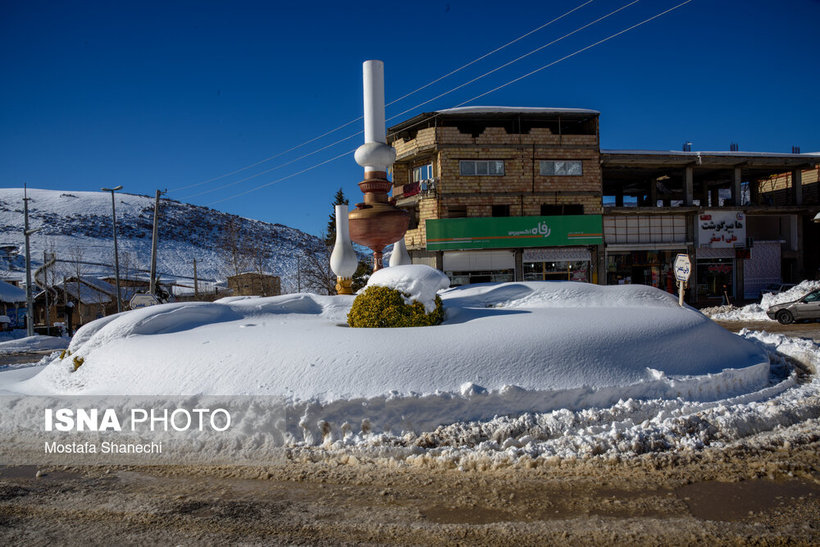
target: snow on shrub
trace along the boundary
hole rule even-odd
[[[439,324],[444,320],[443,304],[437,292],[449,287],[449,279],[443,272],[424,265],[405,265],[386,268],[374,272],[368,281],[367,287],[355,299],[348,316],[348,323],[351,327],[382,328],[430,326]]]
[[[440,297],[434,296],[434,310],[428,314],[423,303],[417,301],[406,302],[411,296],[398,290],[381,286],[369,286],[356,297],[347,318],[348,325],[355,328],[390,328],[431,326],[440,324],[444,317],[443,305]]]

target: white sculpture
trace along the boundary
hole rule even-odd
[[[403,237],[393,244],[393,249],[390,257],[389,264],[390,267],[413,264],[406,247],[404,239]]]
[[[348,205],[335,205],[336,223],[336,237],[335,244],[330,259],[330,264],[332,271],[337,275],[337,282],[336,289],[338,294],[352,294],[352,278],[358,266],[358,259],[353,248],[349,232],[348,217]]]

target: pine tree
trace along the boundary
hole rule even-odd
[[[348,205],[349,201],[345,197],[342,188],[340,187],[334,196],[334,200],[331,205],[331,212],[327,226],[325,238],[325,243],[330,250],[334,246],[336,238],[336,220],[335,205]]]

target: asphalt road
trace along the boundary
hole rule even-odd
[[[803,323],[796,323],[788,325],[782,325],[775,321],[715,321],[732,332],[737,332],[744,328],[752,330],[763,331],[782,334],[789,336],[811,339],[820,344],[820,322],[816,321]]]

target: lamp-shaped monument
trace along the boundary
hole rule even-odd
[[[407,250],[403,237],[393,244],[393,249],[390,258],[389,264],[391,267],[396,266],[412,264],[412,261]]]
[[[386,137],[384,99],[384,66],[382,61],[368,60],[363,63],[364,111],[364,123],[365,143],[355,151],[355,161],[364,168],[364,180],[358,184],[364,195],[364,203],[358,203],[349,216],[350,235],[352,240],[371,249],[374,254],[374,272],[382,267],[382,255],[384,247],[401,239],[409,226],[409,214],[389,203],[387,195],[393,185],[387,178],[387,172],[396,159],[396,150],[386,144]]]
[[[350,237],[348,221],[348,206],[343,204],[335,206],[336,222],[336,237],[335,244],[330,259],[330,264],[332,271],[336,274],[337,278],[336,290],[338,294],[352,294],[352,278],[358,266],[358,259],[353,248]]]

